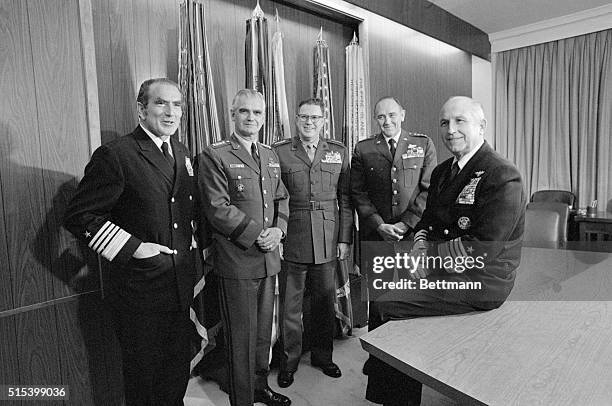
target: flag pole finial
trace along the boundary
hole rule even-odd
[[[353,37],[350,43],[350,45],[358,45],[358,40],[356,36],[356,34],[357,33],[353,32]]]
[[[276,31],[279,32],[280,30],[280,20],[277,7],[276,9],[275,7],[275,15],[276,27]]]
[[[257,0],[257,4],[252,13],[252,18],[264,18],[264,13],[260,6],[259,1],[260,0]]]
[[[323,39],[322,35],[323,31],[322,30],[322,25],[320,28],[320,32],[318,37],[318,41],[322,41]]]

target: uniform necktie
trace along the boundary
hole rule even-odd
[[[448,179],[448,183],[452,182],[459,172],[459,169],[458,162],[454,162],[451,168],[451,171]]]
[[[259,166],[260,168],[260,161],[259,157],[255,143],[252,143],[251,146],[251,154],[258,168]]]
[[[392,138],[390,138],[388,142],[389,144],[390,151],[392,158],[394,158],[396,150],[395,144],[395,140]]]
[[[309,158],[312,163],[314,160],[316,149],[316,148],[314,145],[310,144],[307,145],[306,146],[306,150]]]
[[[167,161],[173,170],[174,170],[174,159],[170,153],[169,150],[168,146],[168,142],[164,141],[161,146],[162,152]]]

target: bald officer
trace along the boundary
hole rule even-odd
[[[360,234],[361,241],[398,241],[411,232],[419,221],[425,207],[430,180],[431,173],[437,162],[435,148],[431,140],[426,135],[405,131],[400,127],[405,117],[405,110],[394,97],[384,97],[375,104],[375,118],[381,129],[380,133],[358,143],[355,148],[351,165],[351,193],[354,205],[359,216]]]
[[[281,298],[281,329],[280,343],[282,350],[278,383],[280,387],[288,387],[293,381],[302,351],[302,307],[304,292],[307,285],[310,291],[312,316],[317,326],[311,331],[312,343],[311,364],[320,368],[324,374],[334,378],[341,377],[341,370],[332,360],[334,324],[335,277],[336,259],[345,259],[352,239],[353,216],[349,193],[349,160],[347,148],[339,141],[319,138],[324,122],[324,107],[321,99],[310,99],[299,103],[296,119],[297,136],[292,139],[280,141],[273,146],[279,157],[283,181],[290,193],[290,212],[287,236],[283,245],[284,253],[283,269],[280,276]]]
[[[272,323],[274,290],[276,274],[281,270],[279,244],[287,229],[288,207],[288,194],[281,180],[279,159],[270,147],[258,142],[259,131],[265,120],[265,102],[261,94],[248,88],[237,92],[232,104],[231,115],[235,125],[235,132],[225,141],[214,144],[206,148],[198,160],[198,185],[203,213],[212,228],[214,271],[219,276],[221,312],[226,341],[228,345],[230,403],[235,406],[252,405],[254,401],[274,406],[288,406],[291,402],[287,397],[273,391],[268,387],[269,358]]]

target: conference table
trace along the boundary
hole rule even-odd
[[[508,300],[498,309],[461,315],[420,318],[389,322],[361,337],[362,346],[366,351],[408,375],[463,405],[612,405],[612,253],[534,248],[523,248],[522,258],[514,289]]]

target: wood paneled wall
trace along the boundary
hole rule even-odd
[[[471,96],[471,55],[465,52],[399,24],[370,13],[367,20],[367,33],[369,62],[371,109],[379,98],[388,95],[395,96],[406,108],[406,118],[403,126],[406,130],[427,134],[433,141],[437,149],[439,162],[451,156],[444,146],[439,135],[439,111],[445,101],[451,96],[460,95]],[[372,132],[380,131],[375,120],[372,120]]]
[[[95,145],[100,142],[90,91],[97,88],[102,143],[132,130],[136,123],[135,99],[138,85],[147,77],[166,76],[177,79],[178,0],[91,0],[0,0],[0,89],[2,93],[0,127],[0,384],[63,384],[71,386],[71,398],[65,404],[84,405],[120,405],[121,392],[118,347],[101,302],[95,256],[60,227],[64,211]],[[470,94],[470,56],[390,21],[368,13],[367,30],[359,29],[367,38],[371,100],[389,93],[401,99],[408,111],[405,128],[430,134],[443,152],[436,135],[438,110],[444,100],[454,94]],[[355,29],[351,24],[316,15],[282,1],[262,0],[261,5],[268,17],[270,33],[274,31],[273,12],[277,7],[285,37],[285,72],[290,115],[299,100],[310,97],[312,90],[312,49],[321,25],[330,48],[336,131],[341,131],[344,93],[344,50]],[[222,127],[230,131],[229,107],[235,91],[244,86],[244,25],[256,1],[230,0],[208,0],[206,4],[209,44]],[[81,39],[94,36],[97,82],[87,75],[88,47]],[[83,6],[92,8],[92,35],[83,32],[82,20]]]
[[[141,82],[151,77],[166,76],[177,81],[178,64],[177,45],[178,38],[179,2],[170,0],[153,2],[145,0],[98,0],[93,3],[96,50],[96,61],[98,68],[98,87],[100,98],[100,117],[103,142],[132,131],[137,121],[135,97]],[[294,8],[282,2],[261,0],[260,4],[268,20],[268,29],[271,37],[276,28],[274,13],[277,8],[281,21],[281,30],[284,35],[284,52],[286,87],[289,112],[292,123],[297,102],[312,96],[313,48],[321,26],[330,51],[332,86],[336,128],[340,133],[342,123],[344,88],[344,51],[357,27],[351,27],[307,11]],[[245,85],[245,74],[244,45],[247,20],[251,15],[256,2],[237,0],[211,0],[205,2],[205,17],[209,48],[221,127],[227,135],[232,128],[229,111],[234,94]]]
[[[109,362],[95,366],[100,350],[109,346],[92,345],[92,339],[113,343],[100,309],[97,267],[87,267],[87,261],[92,259],[61,226],[65,207],[89,158],[92,141],[88,119],[91,99],[86,94],[86,52],[80,43],[84,28],[81,24],[80,12],[91,13],[88,2],[83,0],[2,0],[0,4],[0,92],[4,95],[0,103],[0,202],[0,383],[28,385],[68,385],[71,390],[70,400],[64,403],[76,405],[94,404],[90,383],[95,380],[109,381],[107,368],[117,363]],[[111,392],[107,384],[101,387],[101,396]]]

